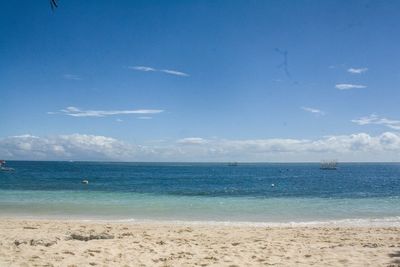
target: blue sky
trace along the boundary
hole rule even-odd
[[[400,54],[398,48],[400,44],[400,3],[396,1],[102,1],[59,1],[59,7],[52,13],[48,1],[5,1],[0,7],[0,121],[0,157],[14,159],[47,159],[199,161],[313,161],[333,157],[345,161],[400,161]]]

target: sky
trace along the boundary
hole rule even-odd
[[[0,158],[19,160],[95,160],[118,161],[191,161],[302,162],[336,159],[340,161],[400,161],[400,1],[393,1],[183,1],[98,1],[58,0],[58,7],[53,12],[48,1],[3,1],[0,6]]]

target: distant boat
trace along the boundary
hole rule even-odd
[[[9,167],[6,167],[5,164],[6,164],[5,160],[0,160],[0,171],[14,171],[14,169]]]
[[[337,170],[337,166],[338,164],[336,160],[325,160],[321,162],[320,169],[323,170]]]
[[[238,166],[238,163],[236,162],[231,162],[227,164],[229,165],[227,166],[232,166],[230,167],[234,166]]]

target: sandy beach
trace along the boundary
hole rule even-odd
[[[119,223],[49,220],[0,219],[0,266],[270,266],[396,266],[400,266],[400,228],[392,227],[383,228],[375,227],[266,227],[207,225],[188,225],[165,223]]]

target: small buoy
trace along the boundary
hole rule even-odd
[[[89,184],[89,181],[87,180],[82,180],[81,183],[84,184]]]
[[[271,183],[271,187],[274,187],[276,185],[272,184]]]

